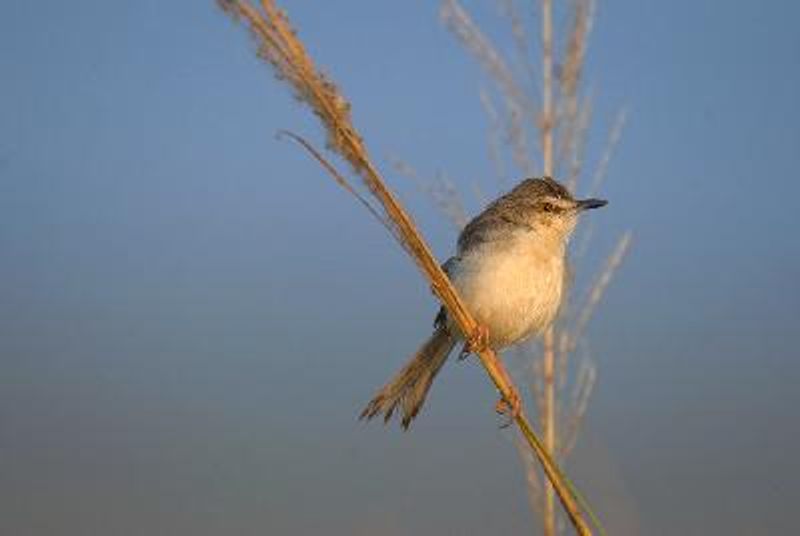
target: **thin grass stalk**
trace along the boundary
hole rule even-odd
[[[485,89],[481,89],[479,93],[479,98],[489,123],[488,134],[488,144],[489,156],[495,170],[495,175],[501,186],[505,186],[507,182],[505,168],[500,148],[501,144],[500,139],[500,118],[489,94]]]
[[[563,459],[570,454],[576,444],[579,430],[588,408],[588,402],[596,380],[596,368],[588,360],[582,362],[577,374],[572,396],[572,403],[566,421],[562,427],[562,431],[560,435],[559,450],[558,454]]]
[[[438,209],[440,213],[444,215],[457,231],[461,231],[467,224],[468,220],[461,195],[451,180],[443,173],[438,173],[431,179],[423,179],[411,165],[397,157],[390,157],[393,169],[400,175],[412,180],[433,202]]]
[[[554,110],[553,101],[553,51],[552,16],[552,0],[541,0],[542,4],[541,12],[542,17],[542,105],[540,127],[543,163],[543,171],[545,175],[552,175],[554,170],[553,161],[554,154],[553,147]]]
[[[519,434],[516,434],[513,441],[520,459],[524,467],[528,490],[528,501],[531,512],[538,515],[542,514],[541,481],[538,477],[538,465],[535,458],[527,444]]]
[[[568,189],[574,191],[577,181],[582,150],[580,138],[586,134],[579,117],[583,112],[585,104],[580,102],[579,93],[589,32],[592,0],[571,0],[571,26],[568,33],[558,81],[558,88],[560,93],[557,122],[561,133],[559,147],[561,157],[570,167],[566,173]]]
[[[528,36],[522,16],[516,6],[515,0],[501,0],[501,9],[508,19],[511,26],[511,31],[519,57],[529,85],[533,86],[537,86],[537,79],[535,73],[534,64],[530,55],[529,50]]]
[[[618,144],[627,119],[627,110],[623,109],[617,113],[616,117],[609,134],[607,144],[605,149],[593,175],[589,189],[589,197],[598,192],[602,183],[606,176],[609,163]]]
[[[545,443],[548,453],[555,456],[557,445],[556,426],[557,422],[556,415],[556,379],[554,329],[551,325],[545,332],[543,340],[543,371],[544,393],[543,399],[544,407],[541,417]],[[544,526],[545,536],[555,536],[555,504],[554,489],[549,483],[545,483]]]
[[[612,253],[607,259],[605,267],[593,285],[577,319],[569,341],[564,350],[570,352],[574,350],[578,340],[582,337],[598,303],[600,302],[614,274],[617,270],[625,257],[630,246],[633,234],[629,231],[623,234]]]
[[[554,107],[553,102],[553,40],[552,17],[552,0],[541,0],[542,30],[542,103],[540,128],[544,171],[545,176],[551,176],[553,172]],[[554,329],[551,325],[545,332],[543,342],[544,410],[541,416],[546,448],[551,455],[555,455],[557,446],[556,437],[556,406]],[[545,483],[544,498],[544,536],[555,536],[556,529],[554,489],[549,483]]]
[[[468,340],[479,341],[478,326],[437,261],[411,218],[385,183],[370,159],[364,143],[350,120],[349,105],[332,82],[318,72],[283,12],[279,10],[273,0],[265,0],[261,2],[264,15],[247,1],[217,0],[222,9],[236,18],[245,20],[259,44],[259,55],[272,64],[279,76],[290,82],[300,100],[307,103],[320,119],[328,134],[328,146],[348,161],[383,209],[385,220],[396,239],[401,243],[420,269],[432,288]],[[584,518],[578,503],[584,503],[572,485],[566,478],[536,434],[521,408],[514,417],[515,422],[541,464],[577,532],[582,535],[591,535],[591,530]],[[503,398],[513,406],[519,396],[507,372],[491,348],[477,346],[480,361]]]
[[[440,10],[440,18],[469,51],[493,81],[504,98],[508,116],[507,127],[507,137],[512,149],[512,156],[517,166],[527,175],[534,174],[535,167],[529,147],[526,121],[534,115],[534,104],[517,82],[511,69],[491,42],[474,22],[457,0],[444,0]]]
[[[590,121],[592,117],[592,99],[591,94],[583,96],[578,105],[577,114],[574,118],[574,123],[571,128],[573,137],[570,141],[571,145],[567,175],[567,187],[573,192],[577,191],[578,180],[583,170],[584,156],[584,152]]]

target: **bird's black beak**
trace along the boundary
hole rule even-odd
[[[607,200],[598,199],[594,198],[589,198],[591,199],[579,200],[578,199],[576,207],[578,211],[582,211],[590,209],[594,209],[602,207],[608,204]]]

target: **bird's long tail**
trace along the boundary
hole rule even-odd
[[[444,327],[439,327],[432,335],[417,351],[408,362],[375,396],[369,403],[360,415],[361,419],[370,419],[382,413],[387,423],[398,408],[402,410],[402,427],[407,429],[420,410],[435,377],[445,362],[449,354],[456,343],[456,338]]]

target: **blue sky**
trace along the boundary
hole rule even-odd
[[[425,335],[436,305],[413,267],[380,227],[295,146],[275,139],[276,130],[287,127],[322,145],[323,136],[314,119],[254,56],[252,42],[210,2],[42,2],[7,6],[0,22],[0,67],[4,73],[0,104],[0,441],[9,469],[0,486],[0,532],[20,534],[249,534],[303,532],[360,533],[527,533],[532,525],[514,447],[491,413],[493,394],[475,363],[446,366],[423,416],[410,434],[354,421],[360,407]],[[794,2],[629,2],[600,2],[586,70],[596,109],[589,156],[596,159],[616,111],[626,107],[629,119],[603,193],[612,203],[597,214],[589,267],[598,264],[624,230],[634,231],[634,245],[591,326],[589,339],[599,378],[582,441],[569,467],[616,534],[703,534],[711,527],[732,534],[776,532],[795,526],[791,508],[800,493],[796,427],[800,252],[797,215],[800,124],[800,33],[795,29],[800,10]],[[310,51],[353,103],[354,117],[374,157],[441,257],[450,254],[455,232],[413,183],[391,172],[390,157],[398,156],[428,176],[444,171],[468,193],[472,183],[494,184],[478,90],[488,82],[437,19],[438,3],[340,2],[324,7],[308,2],[283,2]],[[464,2],[488,33],[506,47],[508,31],[493,1]]]

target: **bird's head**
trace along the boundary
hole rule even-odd
[[[593,198],[576,200],[565,187],[550,177],[524,179],[511,193],[525,207],[530,225],[540,234],[563,240],[568,238],[575,226],[579,215],[586,210],[602,207],[608,204],[606,200]]]

